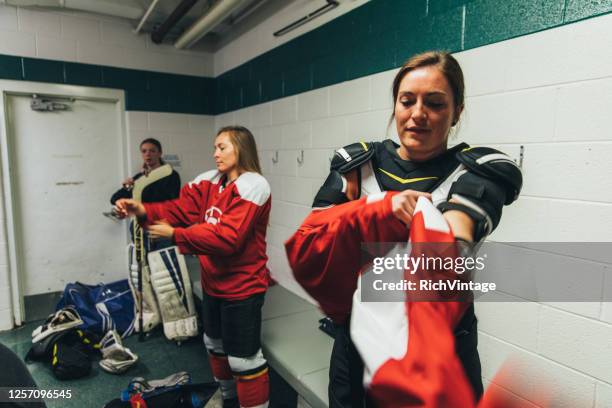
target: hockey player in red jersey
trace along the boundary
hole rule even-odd
[[[462,71],[457,61],[448,53],[434,51],[417,55],[408,60],[397,73],[392,85],[395,122],[400,144],[388,140],[370,143],[360,142],[338,149],[333,157],[330,173],[315,198],[312,212],[285,245],[290,265],[296,279],[338,325],[330,364],[329,407],[357,407],[366,405],[367,397],[362,387],[363,363],[349,334],[353,293],[357,287],[358,277],[364,267],[360,254],[361,244],[367,242],[403,242],[407,240],[417,199],[422,196],[432,201],[452,227],[455,237],[470,243],[479,243],[499,224],[503,206],[510,204],[518,197],[522,183],[521,171],[508,156],[494,149],[480,147],[471,149],[465,142],[448,149],[448,133],[458,122],[464,107],[464,85]],[[476,399],[482,395],[481,369],[477,348],[477,324],[473,304],[469,304],[454,327],[455,349]]]
[[[354,296],[351,323],[351,337],[364,361],[364,384],[373,403],[380,407],[457,408],[524,408],[537,406],[495,386],[488,388],[478,403],[455,350],[455,339],[454,330],[469,304],[461,301],[450,301],[455,293],[429,291],[426,295],[406,292],[406,302],[397,302],[390,306],[374,302],[360,302],[361,284]],[[456,244],[453,232],[441,213],[424,197],[417,201],[410,229],[410,240],[407,249],[412,257],[424,255],[431,257],[442,255],[456,259],[461,256],[461,248]],[[415,281],[427,277],[442,281],[453,275],[453,271],[436,271],[420,266],[418,271],[411,271],[405,275],[411,275]],[[507,365],[494,378],[504,384],[513,383],[507,378],[525,373],[512,373]],[[544,389],[538,394],[531,393],[539,407],[550,406]],[[463,274],[455,275],[466,279]]]
[[[270,186],[261,174],[254,137],[248,129],[238,126],[220,128],[215,141],[215,160],[217,169],[202,174],[182,188],[178,199],[159,203],[144,204],[130,200],[118,200],[117,209],[122,216],[136,215],[152,237],[171,238],[183,253],[199,255],[202,272],[204,338],[213,374],[220,383],[225,406],[263,407],[268,405],[269,383],[267,363],[263,356],[260,343],[261,321],[261,309],[269,281],[265,240],[271,205]]]

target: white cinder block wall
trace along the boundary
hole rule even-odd
[[[151,42],[150,37],[144,34],[134,35],[130,23],[116,18],[71,11],[54,12],[0,5],[0,54],[94,64],[180,74],[213,77],[213,55],[207,53],[176,49],[171,45],[156,45]]]
[[[213,54],[177,50],[170,45],[154,45],[146,35],[134,36],[131,25],[118,19],[108,18],[81,13],[39,11],[0,5],[0,54],[85,63],[178,74],[213,77]],[[212,148],[214,132],[214,121],[213,116],[131,111],[127,114],[129,155],[131,168],[128,175],[133,175],[142,164],[137,144],[146,137],[154,137],[160,140],[166,153],[179,155],[181,167],[177,169],[183,182],[187,182],[204,170],[213,167]],[[10,309],[9,271],[4,209],[0,223],[0,330],[10,329],[13,325]],[[116,180],[118,189],[122,180]]]
[[[612,133],[610,123],[612,100],[612,14],[456,54],[465,71],[467,88],[466,112],[454,141],[496,147],[517,158],[520,145],[525,146],[523,192],[518,202],[506,209],[502,223],[491,239],[507,242],[611,241],[612,221]],[[273,206],[268,238],[270,266],[274,276],[284,285],[303,294],[291,279],[283,244],[309,212],[312,199],[328,172],[328,159],[335,148],[354,141],[384,139],[391,106],[390,87],[395,71],[389,71],[217,116],[214,127],[238,123],[251,128],[256,136],[265,175],[272,186]],[[541,401],[542,391],[549,390],[552,407],[612,407],[612,304],[603,302],[579,303],[518,303],[510,296],[507,303],[479,303],[476,310],[480,320],[480,349],[485,383],[489,385],[504,361],[519,361],[513,379],[495,379],[494,386],[507,391],[523,401]],[[231,44],[233,52],[243,55],[249,52],[250,40],[241,38]],[[603,288],[612,294],[612,277],[607,277]],[[303,150],[304,163],[297,164]],[[589,260],[571,259],[580,264]],[[392,126],[388,136],[396,134]]]

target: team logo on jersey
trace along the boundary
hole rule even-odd
[[[222,214],[222,211],[218,208],[213,206],[206,210],[205,215],[205,222],[215,225],[219,222]]]

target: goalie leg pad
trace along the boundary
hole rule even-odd
[[[179,253],[178,248],[175,246],[148,253],[148,259],[151,270],[151,279],[154,291],[158,301],[166,337],[171,340],[181,340],[198,335],[196,308],[194,303],[189,273],[183,255]]]
[[[143,324],[144,332],[149,332],[161,322],[159,311],[151,283],[150,269],[146,266],[142,268],[143,306]],[[135,328],[136,332],[140,332],[139,322],[138,321],[140,302],[138,301],[139,297],[138,290],[138,265],[136,261],[135,248],[133,244],[128,245],[130,268],[129,284],[135,300]]]

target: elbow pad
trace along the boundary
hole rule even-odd
[[[314,199],[312,206],[314,208],[323,208],[344,203],[349,201],[346,195],[347,187],[347,180],[337,170],[332,170],[318,192]]]
[[[494,149],[482,147],[465,149],[457,154],[457,159],[465,166],[465,170],[459,173],[451,186],[447,200],[453,199],[454,202],[443,202],[437,207],[443,212],[451,210],[458,210],[467,214],[475,222],[474,235],[474,241],[477,242],[483,239],[497,227],[501,218],[503,206],[511,204],[518,198],[522,185],[522,173],[516,164],[506,155]]]

